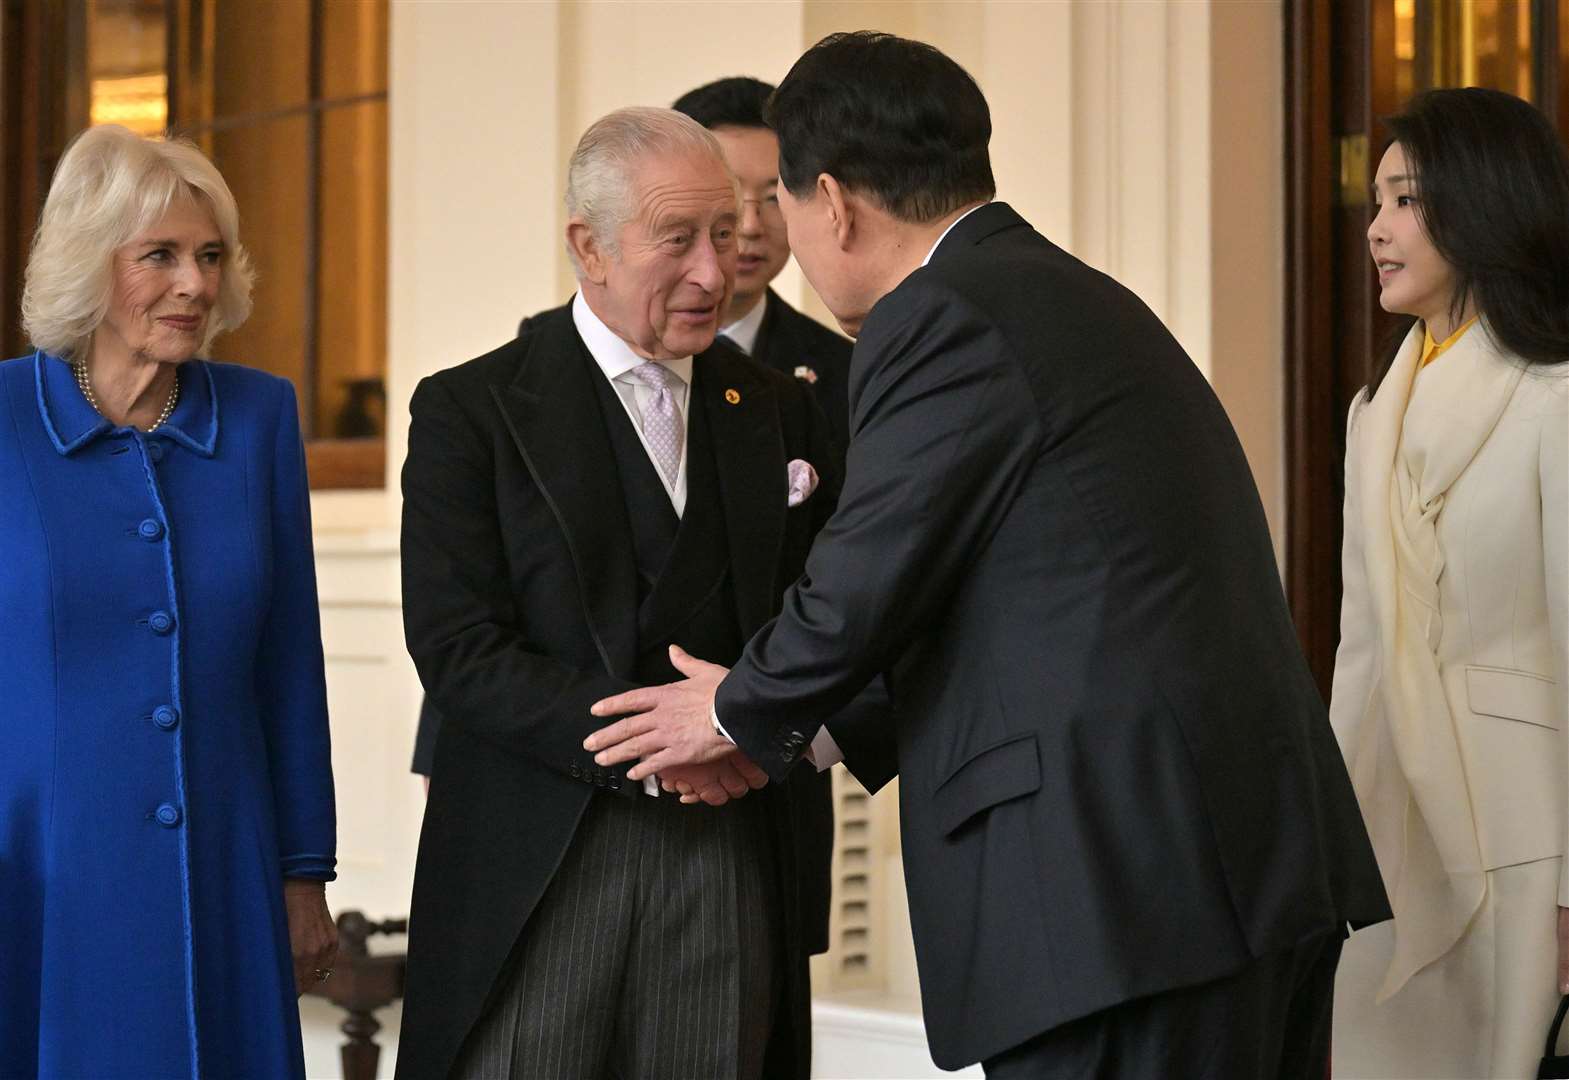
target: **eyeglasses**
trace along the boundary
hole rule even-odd
[[[761,199],[744,197],[740,200],[743,210],[749,204],[756,206],[759,216],[783,216],[776,196],[769,196]]]

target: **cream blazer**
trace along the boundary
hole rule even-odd
[[[1419,940],[1426,928],[1401,922],[1399,859],[1411,850],[1413,779],[1402,765],[1458,759],[1456,804],[1467,804],[1481,871],[1569,854],[1569,698],[1569,463],[1569,365],[1526,365],[1506,355],[1480,321],[1415,379],[1424,337],[1420,323],[1407,338],[1380,392],[1382,407],[1359,394],[1348,419],[1341,639],[1333,679],[1331,721],[1346,758],[1390,896],[1395,899],[1397,935]],[[1402,583],[1390,572],[1394,542],[1390,505],[1372,506],[1380,477],[1364,475],[1369,464],[1425,439],[1429,446],[1456,447],[1472,439],[1476,450],[1441,491],[1423,492],[1434,509],[1439,559],[1434,654],[1449,716],[1412,717],[1403,748],[1392,724],[1388,657],[1379,626]],[[1446,930],[1434,928],[1427,952],[1390,977],[1384,994],[1393,993],[1413,969],[1449,947],[1465,913]],[[1564,859],[1556,902],[1569,907],[1569,859]],[[1411,731],[1443,752],[1410,751]],[[1398,408],[1405,387],[1411,400]]]

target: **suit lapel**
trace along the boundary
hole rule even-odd
[[[729,544],[738,615],[743,634],[749,637],[771,617],[776,605],[777,567],[785,532],[788,490],[785,453],[778,399],[773,388],[719,348],[700,355],[694,367],[694,406],[703,408],[711,437]]]
[[[553,512],[572,554],[588,623],[608,672],[629,679],[635,663],[637,633],[635,559],[613,452],[591,379],[600,376],[572,324],[568,308],[531,321],[531,337],[513,382],[491,389],[533,480]]]
[[[777,359],[780,350],[778,338],[782,328],[782,322],[779,316],[779,299],[770,287],[764,298],[765,311],[751,355],[753,360],[776,369],[781,369]]]

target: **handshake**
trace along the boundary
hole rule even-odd
[[[636,782],[655,775],[663,791],[679,795],[683,804],[702,802],[716,807],[766,785],[769,777],[719,730],[713,706],[715,694],[728,669],[693,657],[674,644],[669,648],[672,665],[687,678],[680,682],[634,690],[600,700],[590,710],[593,717],[624,717],[590,735],[583,744],[601,767],[637,760],[627,777]]]
[[[716,807],[766,785],[768,778],[719,727],[713,704],[718,685],[729,672],[727,668],[694,658],[678,646],[670,645],[671,664],[687,678],[681,682],[642,688],[597,701],[591,708],[592,715],[600,718],[623,716],[621,720],[594,732],[583,744],[600,767],[638,760],[627,776],[636,782],[655,775],[663,791],[680,795],[682,803],[703,802]],[[794,508],[807,501],[819,485],[818,473],[806,460],[792,459],[787,463],[788,507]]]
[[[702,802],[716,807],[768,784],[767,774],[735,747],[730,753],[709,763],[673,767],[656,775],[661,787],[666,792],[678,794],[683,803]]]

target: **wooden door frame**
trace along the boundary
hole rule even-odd
[[[1284,584],[1305,655],[1326,700],[1338,636],[1342,483],[1331,463],[1343,460],[1341,418],[1336,416],[1334,228],[1336,192],[1336,81],[1348,70],[1366,72],[1367,65],[1338,53],[1333,20],[1347,7],[1366,9],[1365,2],[1335,3],[1328,0],[1285,0],[1285,151],[1287,207],[1284,377],[1286,501]]]
[[[69,91],[82,80],[71,78],[66,65],[83,51],[69,47],[84,31],[74,5],[42,0],[0,0],[0,305],[0,359],[19,355],[27,345],[20,327],[20,304],[24,272],[35,224],[56,165],[72,132],[80,126],[87,110],[83,94]]]

